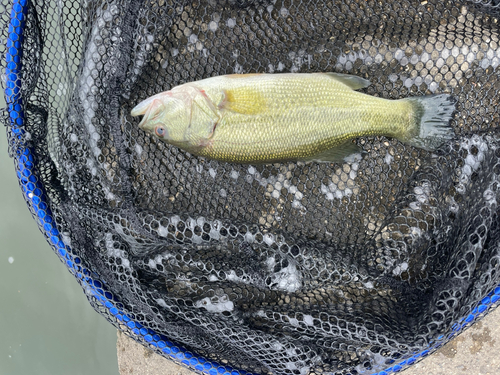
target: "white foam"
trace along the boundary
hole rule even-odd
[[[453,213],[458,213],[459,209],[459,205],[455,200],[453,196],[448,196],[447,199],[448,205],[448,209]]]
[[[486,189],[483,194],[483,197],[487,204],[491,206],[493,205],[497,205],[497,201],[495,192],[494,191],[490,189]]]
[[[270,257],[266,259],[266,266],[267,266],[269,271],[273,271],[274,267],[276,263],[276,261],[274,257]]]
[[[420,210],[422,206],[422,204],[428,204],[431,192],[431,191],[429,183],[425,182],[420,186],[416,186],[414,189],[415,201],[409,203],[409,207],[414,210]]]
[[[371,369],[372,373],[377,373],[378,371],[383,369],[387,367],[386,360],[387,362],[387,357],[381,355],[377,353],[374,353],[370,352],[367,359],[369,359],[372,365]],[[360,364],[355,367],[355,368],[358,374],[366,374],[367,370],[364,364],[367,360],[361,362],[364,362]],[[432,373],[429,373],[429,375],[432,375]]]
[[[211,223],[211,227],[209,235],[212,239],[216,240],[220,239],[220,233],[219,231],[222,226],[222,224],[220,221],[216,220]]]
[[[280,12],[281,16],[285,18],[286,17],[289,15],[289,10],[287,8],[283,7],[280,10]]]
[[[157,257],[151,258],[149,259],[148,264],[151,268],[155,269],[157,265],[161,265],[163,264],[163,260],[167,260],[173,258],[173,255],[168,253],[164,253],[166,254],[162,254],[155,256]]]
[[[275,242],[274,237],[274,235],[268,233],[263,236],[263,241],[269,246],[270,246]]]
[[[105,194],[105,197],[110,201],[114,201],[118,199],[116,195],[110,191],[110,190],[107,186],[103,185],[102,188]]]
[[[339,189],[338,184],[335,184],[333,181],[328,184],[330,185],[321,184],[320,190],[325,196],[327,200],[341,199],[344,197],[351,197],[354,193],[352,189],[356,186],[353,182],[357,176],[357,172],[359,168],[359,163],[353,160],[360,160],[356,158],[352,159],[352,163],[350,166],[349,178],[353,184],[348,185],[346,181],[344,189]]]
[[[101,28],[104,28],[104,22],[99,22],[99,18],[91,31],[84,60],[84,64],[79,82],[79,95],[83,109],[83,122],[87,130],[88,136],[88,144],[93,154],[96,158],[101,154],[101,149],[97,146],[97,142],[100,138],[92,122],[95,115],[95,109],[98,106],[94,96],[91,92],[91,88],[95,86],[95,82],[91,73],[97,69],[93,57],[95,55],[99,56],[97,51],[98,47],[95,42],[96,38],[100,38],[100,32]]]
[[[372,289],[374,288],[374,284],[370,281],[362,284],[368,289]]]
[[[422,207],[421,206],[419,202],[411,202],[409,205],[410,208],[414,210],[418,210]]]
[[[299,321],[295,318],[288,318],[290,324],[295,327],[299,327]]]
[[[241,65],[237,62],[236,62],[234,67],[233,70],[234,74],[242,74],[243,72],[243,66]]]
[[[251,234],[253,233],[247,232],[244,236],[244,238],[245,242],[250,243],[254,243],[255,241],[255,235]]]
[[[282,187],[283,188],[287,189],[288,193],[294,194],[294,199],[292,202],[292,208],[297,209],[305,210],[305,208],[300,201],[303,199],[303,193],[298,190],[297,186],[293,185],[290,179],[286,178],[285,174],[280,173],[276,176],[269,176],[268,178],[264,178],[260,173],[256,171],[254,167],[249,167],[248,172],[249,174],[245,176],[245,181],[249,183],[253,182],[254,179],[262,186],[267,188],[270,184],[274,189],[270,192],[271,198],[280,199]]]
[[[198,40],[198,36],[195,34],[191,34],[189,37],[189,43],[195,44]]]
[[[161,299],[155,299],[155,302],[159,305],[165,308],[167,308],[168,307],[165,301],[166,300],[159,298]]]
[[[263,311],[265,310],[259,310],[253,315],[260,317],[267,318],[267,316],[265,312]]]
[[[353,191],[349,188],[345,188],[344,190],[340,190],[337,186],[337,185],[332,182],[327,186],[322,183],[321,187],[321,191],[325,196],[327,200],[341,199],[344,197],[350,197],[353,193]]]
[[[156,264],[153,259],[149,259],[148,263],[149,267],[153,269],[156,268]]]
[[[214,32],[218,29],[218,23],[214,21],[211,21],[209,24],[209,29]]]
[[[488,67],[495,69],[500,66],[500,50],[496,50],[490,46],[485,52],[477,43],[473,42],[470,46],[464,45],[461,47],[454,46],[450,48],[445,46],[441,52],[439,58],[432,63],[432,66],[442,70],[446,63],[446,59],[450,56],[458,57],[461,53],[469,64],[476,63],[485,70]],[[337,59],[336,69],[349,71],[353,69],[355,60],[361,59],[368,66],[374,63],[379,64],[385,59],[385,55],[377,54],[373,57],[370,56],[368,50],[374,43],[370,40],[366,40],[369,44],[367,49],[352,50],[347,54],[341,53]],[[428,88],[432,93],[436,93],[439,88],[439,81],[435,81],[435,76],[428,74],[425,76],[410,76],[404,68],[401,73],[394,73],[389,76],[390,82],[402,81],[405,87],[409,88],[414,84],[418,86],[423,82],[427,83]],[[410,64],[415,65],[420,62],[427,65],[427,63],[431,58],[427,52],[418,53],[414,53],[407,57],[405,49],[397,48],[390,56],[390,60],[394,59],[398,61],[400,66],[405,67]],[[482,58],[478,59],[479,51],[483,52]]]
[[[286,365],[287,369],[290,370],[296,370],[298,369],[297,365],[293,362],[288,362]]]
[[[270,276],[274,289],[292,293],[295,292],[302,287],[302,277],[295,264],[289,259],[289,265],[278,272],[275,273]]]
[[[219,13],[215,12],[213,14],[212,12],[212,17],[213,21],[218,23],[219,22],[221,17]]]
[[[227,295],[224,295],[224,297],[219,297],[217,301],[216,297],[212,299],[208,297],[206,297],[200,300],[196,301],[194,306],[200,308],[205,308],[207,311],[219,313],[227,311],[234,311],[234,303],[228,299]]]
[[[215,177],[217,173],[213,168],[209,168],[209,173],[212,178],[216,178]]]
[[[119,248],[115,248],[111,233],[106,233],[105,238],[105,244],[108,256],[121,259],[122,263],[122,266],[126,268],[130,268],[130,263],[128,259],[127,260],[127,255],[126,251]]]
[[[171,216],[169,220],[172,225],[176,226],[181,220],[179,216],[178,215],[175,215]]]
[[[134,148],[135,150],[135,151],[140,158],[143,152],[143,149],[141,145],[137,143],[136,143]]]
[[[481,137],[477,135],[473,135],[470,139],[466,139],[461,142],[461,147],[467,150],[469,155],[465,158],[465,162],[461,169],[461,174],[456,188],[457,192],[464,194],[470,182],[470,179],[474,171],[476,171],[484,160],[485,154],[488,150],[488,145],[485,140]],[[472,154],[471,150],[474,145],[477,150],[476,156]]]
[[[284,347],[280,342],[275,341],[271,343],[271,347],[275,350],[277,351],[281,351]]]
[[[307,64],[307,68],[310,69],[311,64],[312,60],[312,55],[310,54],[306,54],[305,50],[299,50],[297,53],[292,51],[288,54],[289,58],[292,62],[292,66],[290,70],[291,73],[295,73],[298,72],[303,65]]]
[[[71,243],[71,239],[68,232],[62,232],[61,234],[61,238],[63,242],[66,246],[71,246],[72,242]]]
[[[226,272],[226,280],[238,283],[242,283],[246,284],[250,283],[245,279],[237,276],[235,271],[233,270],[228,271],[230,272]]]
[[[192,233],[192,237],[191,239],[193,243],[198,244],[202,243],[204,241],[203,240],[201,236],[196,234],[195,231],[195,227],[197,226],[202,228],[206,221],[204,217],[198,217],[196,220],[191,218],[186,221],[186,226],[190,229]]]
[[[429,196],[431,192],[430,187],[428,183],[423,183],[422,186],[417,186],[414,188],[414,192],[416,196],[417,201],[421,203],[427,203],[429,199]]]
[[[392,272],[393,272],[393,275],[397,276],[402,275],[400,274],[408,269],[408,264],[407,262],[403,262],[395,267]]]
[[[306,315],[308,314],[304,315],[303,316],[303,320],[305,324],[309,326],[313,326],[314,324],[314,318],[310,315]]]

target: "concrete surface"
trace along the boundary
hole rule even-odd
[[[500,324],[500,309],[496,309],[480,321],[476,323],[436,352],[401,373],[405,375],[500,375]],[[195,373],[175,364],[146,348],[119,332],[117,345],[119,370],[121,375],[194,375]]]
[[[147,348],[136,342],[118,330],[117,350],[118,364],[120,375],[195,375],[196,373],[174,363],[159,355]]]

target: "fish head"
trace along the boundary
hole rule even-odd
[[[131,112],[131,116],[144,115],[139,127],[160,139],[167,142],[181,147],[186,146],[201,146],[212,135],[215,124],[219,117],[217,110],[204,91],[187,85],[183,85],[166,92],[158,94],[147,99],[137,105]]]
[[[190,122],[190,112],[185,99],[184,95],[176,95],[171,91],[167,91],[153,96],[143,101],[133,108],[131,112],[132,116],[144,115],[139,125],[140,128],[162,140],[173,144],[185,141],[185,134]]]

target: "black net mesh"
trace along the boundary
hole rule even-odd
[[[500,56],[497,1],[248,0],[52,1],[36,0],[26,4],[20,92],[25,122],[23,134],[12,131],[12,118],[7,121],[12,156],[21,143],[33,149],[36,178],[47,194],[46,199],[62,241],[93,277],[100,280],[125,313],[145,329],[164,335],[187,351],[236,369],[264,374],[356,374],[380,372],[397,359],[408,358],[448,335],[499,284],[500,232],[497,202],[500,198],[500,162],[498,101]],[[348,163],[290,163],[266,165],[243,165],[223,163],[196,157],[145,134],[129,112],[141,100],[185,82],[229,73],[330,72],[352,73],[372,81],[365,93],[391,99],[445,92],[459,100],[453,122],[456,137],[433,154],[384,137],[360,138],[356,141],[366,152],[362,158]],[[2,4],[3,45],[6,39],[13,5]],[[96,298],[90,298],[93,306],[119,327],[131,334]]]

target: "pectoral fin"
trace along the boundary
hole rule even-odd
[[[371,85],[371,83],[369,80],[353,75],[337,73],[329,72],[331,73],[317,73],[327,76],[332,79],[334,79],[346,85],[350,88],[354,90],[365,88]]]
[[[362,150],[355,144],[350,141],[343,144],[327,150],[315,155],[302,159],[304,161],[327,162],[349,162],[355,159],[355,155],[361,155]]]
[[[266,110],[267,104],[262,94],[256,89],[239,87],[241,88],[230,89],[224,90],[222,100],[218,107],[222,110],[225,110],[247,115],[255,115],[261,113]]]

